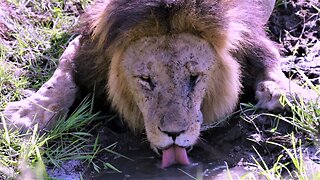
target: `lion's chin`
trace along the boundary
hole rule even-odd
[[[174,164],[178,164],[185,165],[191,164],[190,163],[187,153],[186,148],[177,146],[175,145],[173,145],[167,149],[163,150],[162,155],[162,168],[165,168],[170,166]]]

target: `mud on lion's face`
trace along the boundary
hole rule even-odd
[[[175,163],[188,164],[189,162],[185,148],[192,146],[199,137],[201,124],[203,120],[201,109],[201,104],[206,92],[208,74],[211,73],[215,58],[213,49],[205,40],[190,34],[180,34],[173,36],[145,37],[131,44],[126,50],[123,55],[123,70],[126,74],[128,86],[133,95],[134,99],[143,115],[145,128],[147,136],[152,148],[162,150],[162,166],[165,167]]]

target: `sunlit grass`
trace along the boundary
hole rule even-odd
[[[282,150],[273,164],[267,164],[256,148],[252,147],[256,153],[257,157],[252,156],[254,163],[249,163],[249,166],[255,167],[254,171],[248,173],[240,179],[266,179],[270,180],[279,179],[292,179],[311,180],[320,178],[320,165],[309,159],[310,154],[304,153],[304,150],[309,146],[313,146],[318,150],[315,154],[319,153],[320,117],[320,104],[319,99],[313,99],[308,101],[300,97],[293,96],[289,98],[285,95],[282,95],[280,101],[289,113],[276,114],[264,112],[258,112],[254,105],[250,104],[242,104],[240,112],[243,119],[253,125],[258,132],[262,132],[262,131],[255,122],[260,117],[266,117],[270,120],[271,127],[267,129],[268,133],[276,133],[280,122],[281,121],[291,124],[294,130],[289,134],[284,134],[282,135],[284,139],[290,138],[290,145],[286,145],[268,140],[264,143],[280,147]],[[297,70],[300,75],[307,86],[319,95],[319,86],[314,86],[311,82],[301,71]],[[303,132],[303,137],[306,139],[303,144],[302,140],[295,136],[296,133],[300,133]],[[285,163],[280,161],[285,158]]]
[[[24,77],[19,77],[15,75],[14,74],[14,70],[15,72],[13,65],[7,64],[2,60],[0,58],[0,107],[0,111],[4,109],[4,108],[8,102],[20,100],[22,96],[21,97],[21,92],[23,88],[26,88],[27,84],[27,79]]]
[[[29,83],[29,87],[33,89],[38,89],[51,75],[58,63],[58,60],[64,49],[71,35],[72,28],[75,27],[78,21],[79,14],[71,9],[74,1],[48,0],[41,1],[27,0],[7,0],[3,6],[2,4],[3,17],[0,21],[8,28],[7,35],[10,39],[3,42],[0,46],[3,52],[1,59],[14,63],[19,68],[25,70]],[[90,1],[82,1],[84,8]],[[16,7],[19,11],[15,11]]]
[[[0,113],[8,102],[16,101],[24,98],[23,89],[37,90],[40,86],[50,78],[57,66],[58,60],[69,40],[73,29],[76,25],[78,21],[79,13],[74,3],[78,3],[83,10],[90,2],[90,0],[71,1],[53,0],[36,1],[34,0],[3,0],[0,8],[1,14],[1,22],[5,27],[5,38],[0,40]],[[0,179],[14,179],[21,176],[28,177],[47,178],[46,171],[48,167],[60,167],[63,162],[72,159],[78,159],[89,165],[93,163],[96,155],[101,151],[97,137],[93,136],[90,129],[85,129],[91,122],[98,119],[97,114],[93,114],[90,101],[88,99],[81,104],[77,110],[68,117],[62,117],[55,128],[40,135],[36,126],[23,134],[18,131],[11,131],[2,114],[0,114],[0,137]]]
[[[294,136],[294,132],[290,135],[292,147],[288,148],[278,143],[268,141],[267,143],[277,146],[281,147],[283,150],[281,154],[277,158],[276,162],[274,164],[270,165],[265,162],[263,158],[257,150],[253,147],[255,151],[259,158],[252,157],[255,163],[248,163],[249,166],[256,167],[252,172],[249,172],[239,179],[246,180],[252,180],[265,179],[269,180],[288,179],[311,180],[319,179],[320,177],[319,165],[314,162],[306,157],[306,154],[303,153],[302,142]],[[290,158],[284,163],[280,161],[286,156]]]
[[[91,101],[85,99],[78,109],[67,118],[65,117],[60,118],[55,128],[40,135],[37,126],[35,126],[24,134],[19,133],[19,131],[10,131],[5,119],[1,114],[3,129],[0,130],[2,135],[0,142],[0,164],[7,167],[15,172],[13,176],[12,175],[4,174],[9,178],[15,178],[19,175],[24,176],[26,171],[30,171],[32,174],[36,174],[36,178],[41,178],[40,174],[47,177],[46,168],[48,166],[61,167],[62,163],[69,160],[80,160],[88,164],[92,164],[95,157],[101,149],[96,138],[98,138],[93,136],[91,131],[85,128],[90,124],[99,119],[98,114],[92,114]],[[43,167],[41,171],[38,171],[39,167]],[[20,166],[22,162],[25,166]]]

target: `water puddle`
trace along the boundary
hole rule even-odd
[[[111,168],[101,171],[100,173],[92,172],[89,178],[96,179],[159,179],[164,180],[169,179],[173,179],[177,180],[182,179],[227,179],[231,173],[233,177],[239,177],[246,173],[242,166],[236,166],[239,162],[248,160],[246,158],[251,158],[252,150],[252,142],[243,136],[238,126],[234,126],[230,128],[215,128],[212,132],[208,132],[203,135],[204,142],[199,143],[188,153],[192,163],[187,166],[175,165],[165,169],[161,168],[161,157],[149,148],[148,142],[142,141],[140,137],[133,137],[132,134],[121,134],[116,141],[119,143],[115,151],[131,159],[129,160],[118,155],[115,155],[111,153],[106,153],[105,157],[101,157],[100,160],[111,164],[122,172],[120,173],[110,169]],[[227,166],[229,167],[229,171],[227,171]]]

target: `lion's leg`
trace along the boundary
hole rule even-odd
[[[256,106],[259,108],[266,109],[270,111],[278,111],[284,109],[280,102],[280,97],[284,95],[293,102],[295,98],[298,100],[302,99],[306,101],[317,101],[318,95],[315,91],[308,89],[303,88],[287,78],[282,71],[279,62],[280,56],[278,51],[275,47],[270,40],[263,36],[256,38],[255,44],[251,47],[248,54],[250,55],[249,60],[249,64],[254,67],[248,68],[253,71],[248,73],[254,76],[254,81],[255,95],[257,102]]]
[[[7,120],[12,124],[19,128],[21,127],[25,129],[30,127],[37,123],[38,123],[40,129],[46,128],[50,124],[54,124],[58,117],[66,113],[70,107],[73,103],[78,93],[78,88],[73,79],[73,61],[77,52],[78,52],[80,44],[80,36],[72,40],[61,57],[60,62],[58,67],[51,78],[35,93],[29,97],[20,101],[14,102],[9,103],[5,109],[3,113]]]

